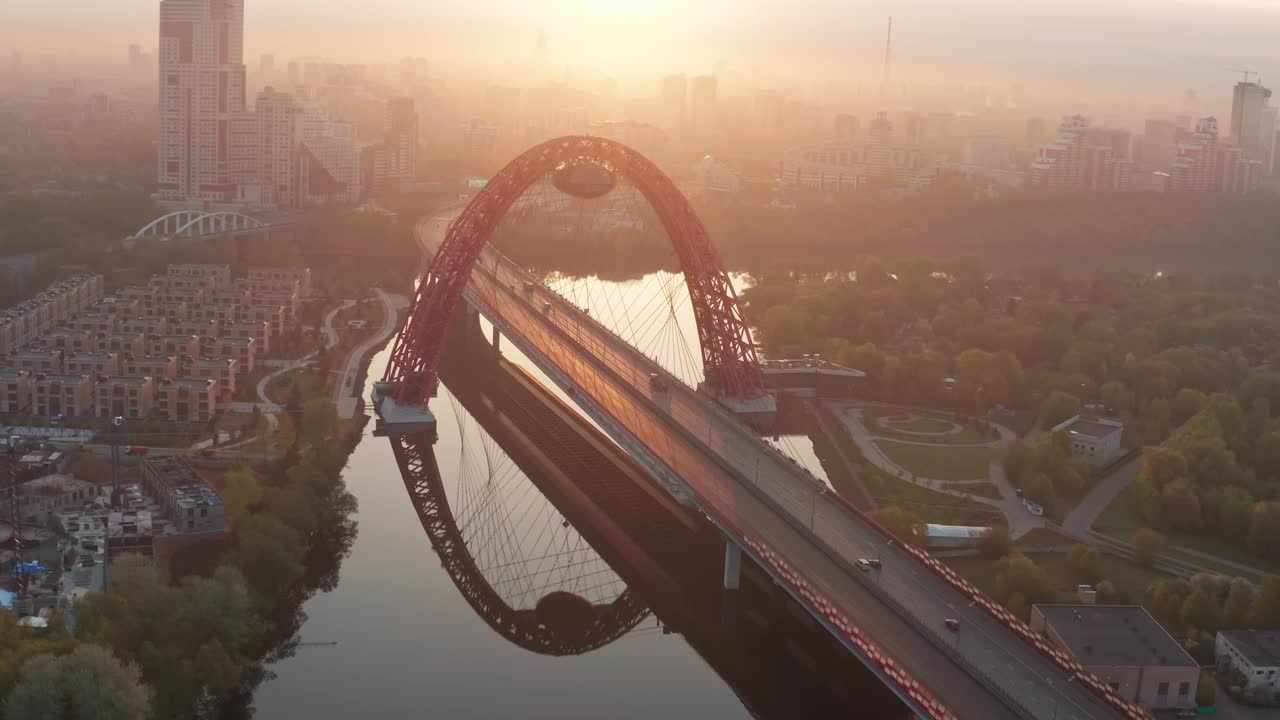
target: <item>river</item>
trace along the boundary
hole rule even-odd
[[[452,718],[657,718],[661,717],[738,718],[750,717],[734,693],[679,634],[663,634],[652,616],[616,642],[580,656],[547,657],[521,649],[499,636],[471,609],[438,561],[408,496],[388,440],[372,436],[372,422],[350,458],[344,479],[359,502],[358,534],[349,557],[344,561],[337,589],[308,600],[302,642],[297,654],[270,667],[278,675],[260,687],[254,700],[259,718],[352,718],[429,717]],[[446,387],[432,403],[439,423],[435,452],[442,479],[463,478],[480,455],[493,452],[473,439],[479,428],[459,417]],[[797,460],[822,474],[807,436],[778,438]],[[651,275],[635,283],[606,283],[627,297],[655,292],[663,280]],[[372,359],[368,378],[380,378],[390,353],[385,349]],[[503,354],[541,375],[506,342]],[[680,322],[680,334],[694,333],[691,315]],[[494,457],[479,460],[492,466]]]

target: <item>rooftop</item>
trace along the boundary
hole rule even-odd
[[[1271,667],[1280,666],[1280,631],[1271,630],[1234,629],[1220,631],[1220,635],[1224,636],[1251,664],[1257,667]]]
[[[1063,430],[1071,434],[1080,435],[1096,439],[1102,439],[1123,431],[1123,425],[1120,421],[1102,418],[1087,418],[1076,416],[1054,427],[1053,431]]]
[[[1039,604],[1033,607],[1044,616],[1046,623],[1078,661],[1087,666],[1135,667],[1144,666],[1198,667],[1198,663],[1171,637],[1144,608],[1134,605],[1073,605]]]

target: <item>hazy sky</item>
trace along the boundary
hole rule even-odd
[[[624,75],[678,70],[709,71],[718,60],[740,69],[783,73],[799,68],[835,76],[878,76],[886,15],[895,16],[895,77],[919,82],[946,72],[977,83],[987,74],[1012,82],[1074,83],[1093,81],[1144,86],[1214,88],[1232,83],[1228,67],[1256,69],[1280,83],[1280,1],[1148,0],[898,0],[358,0],[247,0],[247,57],[253,67],[259,53],[375,62],[413,53],[445,65],[528,59],[538,31],[546,32],[552,60]],[[76,52],[83,56],[122,56],[128,42],[154,46],[158,0],[0,0],[0,53],[12,48],[31,54]]]

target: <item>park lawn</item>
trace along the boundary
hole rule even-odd
[[[997,487],[993,484],[989,482],[959,483],[950,482],[942,484],[942,489],[960,492],[976,496],[999,500],[1002,497]]]
[[[1132,543],[1134,534],[1146,525],[1142,519],[1131,486],[1118,495],[1104,510],[1092,528],[1104,535],[1126,543]],[[1210,554],[1275,574],[1280,574],[1280,563],[1261,557],[1221,540],[1188,534],[1164,533],[1168,546],[1181,546]],[[1175,548],[1169,547],[1164,554],[1172,559],[1193,566],[1197,566],[1229,576],[1240,575],[1240,570],[1179,551]]]
[[[915,433],[942,434],[954,428],[955,423],[937,418],[927,417],[917,417],[907,421],[890,421],[884,418],[878,422],[894,429]]]
[[[880,507],[898,506],[911,512],[923,522],[964,525],[989,525],[995,523],[1004,524],[1004,517],[998,510],[971,500],[950,495],[896,478],[876,469],[872,469],[864,474],[867,485]]]
[[[1103,577],[1113,584],[1117,592],[1122,593],[1135,603],[1141,602],[1148,587],[1157,581],[1172,577],[1156,570],[1143,568],[1123,559],[1103,554],[1102,559]],[[942,562],[955,570],[988,594],[992,592],[995,582],[994,562],[980,555],[942,558]],[[1078,583],[1067,561],[1067,553],[1033,553],[1027,555],[1042,568],[1054,589],[1065,594],[1073,592]]]
[[[956,447],[945,445],[926,445],[905,443],[884,439],[875,439],[876,444],[890,460],[916,477],[950,481],[979,480],[988,478],[992,451],[986,447]]]

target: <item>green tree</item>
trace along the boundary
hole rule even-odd
[[[262,490],[259,486],[254,472],[247,468],[241,468],[227,473],[224,478],[224,489],[222,495],[227,512],[233,522],[248,516],[251,509],[261,502],[263,495]]]
[[[1046,430],[1055,427],[1070,418],[1080,414],[1082,405],[1078,397],[1068,393],[1059,391],[1055,391],[1050,393],[1042,405],[1041,414],[1042,424]]]
[[[978,544],[979,552],[985,557],[992,560],[996,560],[1007,555],[1010,551],[1012,544],[1011,536],[1007,527],[1000,525],[989,528],[979,539]]]
[[[1250,610],[1250,605],[1253,599],[1253,591],[1249,583],[1240,577],[1232,581],[1222,612],[1221,627],[1225,629],[1238,629],[1247,627]]]
[[[1044,570],[1031,559],[1020,553],[1012,553],[995,562],[995,598],[1007,601],[1014,595],[1020,595],[1032,604],[1044,602],[1053,598],[1054,594]]]
[[[136,666],[123,663],[102,647],[87,644],[64,656],[40,655],[27,662],[23,669],[21,678],[5,701],[5,720],[144,720],[149,714],[149,697]]]
[[[1166,485],[1161,492],[1161,505],[1167,525],[1172,529],[1193,532],[1198,531],[1202,525],[1201,504],[1195,488],[1187,479],[1183,478]]]
[[[1212,675],[1206,674],[1202,674],[1199,680],[1195,699],[1198,707],[1212,707],[1216,704],[1217,684],[1216,680]]]
[[[1157,397],[1148,402],[1142,412],[1139,421],[1139,429],[1144,443],[1151,444],[1157,444],[1161,442],[1168,436],[1171,426],[1171,412],[1169,402],[1162,397]]]
[[[1264,501],[1256,504],[1250,518],[1248,541],[1249,550],[1270,558],[1280,557],[1280,502]]]
[[[1255,469],[1260,477],[1269,479],[1280,478],[1280,432],[1265,432],[1259,436],[1255,444]]]
[[[1012,440],[1001,445],[998,451],[1008,481],[1015,487],[1023,488],[1037,471],[1038,463],[1035,449],[1017,440]]]
[[[1184,628],[1194,628],[1203,632],[1214,633],[1220,625],[1221,619],[1221,611],[1216,594],[1206,588],[1201,587],[1196,589],[1184,600],[1179,617]]]
[[[869,513],[870,517],[900,540],[909,544],[918,544],[919,540],[914,531],[921,523],[920,519],[912,513],[902,508],[895,506],[889,506]]]
[[[1102,559],[1098,551],[1084,544],[1075,544],[1068,551],[1067,560],[1077,583],[1095,584],[1102,579]]]
[[[1165,544],[1164,536],[1153,530],[1144,528],[1137,531],[1134,536],[1134,562],[1142,567],[1150,568],[1155,560],[1164,552]]]
[[[1148,446],[1143,449],[1143,472],[1155,483],[1158,488],[1162,488],[1176,480],[1189,477],[1189,471],[1186,459],[1179,450],[1164,446]]]
[[[1257,592],[1250,606],[1249,619],[1249,628],[1254,629],[1280,629],[1280,576],[1271,575],[1262,579]]]
[[[262,598],[272,598],[294,585],[304,572],[303,558],[304,548],[301,539],[296,532],[275,517],[259,514],[250,516],[246,521],[239,523],[236,534],[237,539],[238,563],[250,588]]]
[[[313,398],[304,404],[302,412],[302,428],[303,436],[309,443],[316,444],[323,443],[335,434],[338,426],[338,416],[333,402],[325,398]]]
[[[1051,510],[1056,507],[1058,499],[1055,487],[1050,478],[1045,473],[1036,473],[1024,487],[1024,493],[1027,498]]]
[[[1188,420],[1202,409],[1207,402],[1207,396],[1201,391],[1191,388],[1181,388],[1174,399],[1171,411],[1171,419],[1174,424],[1180,425]]]

